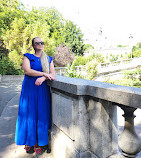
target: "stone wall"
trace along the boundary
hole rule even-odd
[[[56,81],[51,82],[47,83],[51,86],[52,96],[52,153],[54,158],[102,158],[118,156],[118,141],[117,118],[117,108],[116,104],[121,104],[126,106],[137,107],[135,106],[141,107],[141,102],[137,104],[140,100],[141,91],[137,89],[129,87],[118,86],[101,82],[92,81],[80,79],[68,78],[69,77],[56,76]]]

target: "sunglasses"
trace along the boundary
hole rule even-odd
[[[38,44],[44,45],[44,42],[35,42],[34,45],[40,45]]]

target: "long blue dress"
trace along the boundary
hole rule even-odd
[[[18,116],[16,124],[15,141],[17,145],[25,145],[34,146],[37,142],[39,146],[43,146],[48,144],[48,131],[51,127],[51,105],[50,88],[47,84],[47,81],[44,81],[41,86],[36,86],[35,83],[36,79],[41,76],[36,77],[25,75],[22,85],[22,86],[21,94],[19,104]],[[23,55],[25,56],[30,60],[30,64],[31,68],[38,71],[42,71],[41,60],[40,62],[40,57],[36,57],[36,56],[32,54],[27,53]],[[49,56],[48,55],[48,60],[50,64],[53,58]]]

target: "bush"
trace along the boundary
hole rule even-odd
[[[139,67],[139,69],[131,71],[125,71],[124,74],[124,78],[119,80],[113,80],[115,81],[110,80],[104,81],[106,82],[118,85],[128,86],[133,87],[141,88],[141,70]]]
[[[97,67],[98,63],[95,59],[91,61],[86,65],[87,76],[86,79],[88,79],[92,80],[96,77],[98,70],[97,72]]]
[[[109,62],[113,62],[118,60],[119,59],[119,55],[110,54],[109,60],[111,61]]]
[[[133,87],[141,88],[141,81],[137,80],[133,82]]]
[[[137,57],[141,56],[141,43],[137,43],[137,45],[132,47],[132,57],[135,58],[133,57]],[[128,57],[131,58],[131,54],[130,53]]]
[[[69,47],[67,46],[62,45],[64,44],[60,44],[59,47],[56,48],[56,54],[54,56],[54,65],[57,66],[64,66],[71,63],[74,59],[74,54],[71,53],[73,52],[71,52]]]
[[[133,59],[134,57],[138,57],[141,56],[141,49],[139,49],[135,50],[132,54]]]
[[[93,60],[96,59],[96,61],[100,63],[104,63],[105,61],[104,60],[104,56],[103,58],[102,54],[97,53],[93,52],[91,55],[87,56],[87,60],[88,62]]]
[[[9,60],[9,58],[4,54],[0,54],[0,59],[1,57],[0,64],[0,74],[3,75],[20,75],[24,74],[22,70],[20,69],[16,69],[14,66],[13,62]]]
[[[139,75],[140,77],[141,73],[141,68],[136,69],[138,70],[128,71],[129,70],[125,71],[124,72],[124,78],[135,80],[137,77],[135,76]]]
[[[75,66],[86,65],[87,63],[88,62],[86,57],[82,56],[76,56],[76,58],[73,62],[72,65]]]
[[[70,66],[69,64],[66,69],[65,77],[66,75],[66,77],[77,78],[83,78],[80,73],[77,73],[76,70],[75,66],[73,65]]]
[[[104,58],[101,54],[95,53],[94,53],[90,54],[91,55],[84,57],[86,56],[77,56],[75,60],[73,61],[72,65],[76,66],[85,65],[91,61],[95,59],[96,59],[97,62],[102,63],[104,62]]]

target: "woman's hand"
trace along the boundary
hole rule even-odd
[[[42,77],[40,77],[36,79],[35,84],[37,86],[41,85],[46,79],[44,76]]]
[[[45,73],[42,75],[47,79],[51,80],[55,80],[55,76],[54,78],[51,74]]]

